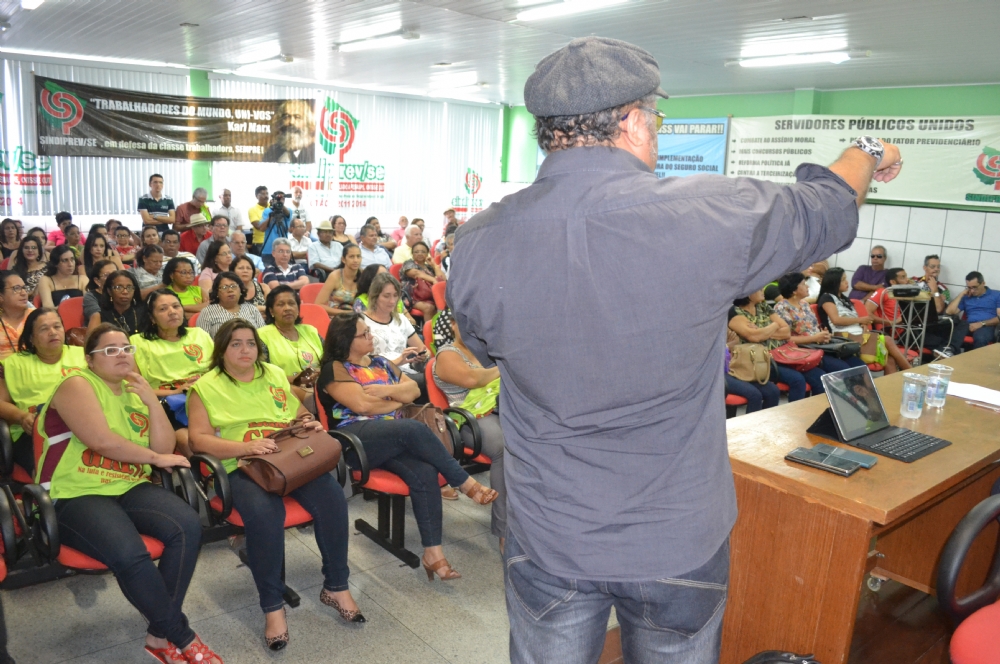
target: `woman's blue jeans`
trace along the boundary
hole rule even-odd
[[[281,576],[285,543],[284,532],[285,510],[283,498],[264,490],[238,468],[229,474],[234,507],[243,519],[247,554],[250,569],[259,594],[260,605],[265,614],[279,610],[284,604],[283,594],[285,589]],[[321,556],[325,590],[333,592],[347,590],[349,571],[347,559],[348,545],[348,522],[346,501],[343,491],[331,474],[326,473],[290,493],[313,518],[314,532]]]
[[[765,408],[770,408],[778,405],[780,393],[775,383],[770,381],[764,384],[746,382],[727,374],[725,378],[725,393],[742,397],[747,400],[746,413],[752,413]]]
[[[398,475],[409,488],[414,514],[424,547],[439,546],[442,540],[442,508],[438,473],[442,474],[449,485],[459,488],[470,476],[447,451],[441,442],[425,424],[417,420],[399,418],[356,422],[340,427],[362,440],[370,468],[380,468]],[[353,469],[360,468],[359,458],[350,450],[345,457]]]

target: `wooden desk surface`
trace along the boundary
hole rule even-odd
[[[925,411],[919,420],[910,420],[899,415],[902,372],[874,380],[887,414],[894,425],[919,431],[948,440],[953,444],[910,464],[879,456],[877,464],[870,470],[861,469],[847,478],[784,460],[784,456],[795,447],[834,442],[804,432],[828,405],[827,397],[820,395],[727,421],[729,453],[734,473],[829,506],[840,511],[883,525],[889,524],[936,496],[1000,459],[1000,413],[973,407],[957,397],[948,397],[945,409]],[[951,380],[1000,389],[1000,343],[940,362],[955,368]],[[910,371],[926,374],[925,364]]]

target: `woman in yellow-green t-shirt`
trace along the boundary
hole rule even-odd
[[[129,339],[136,348],[136,363],[141,374],[152,386],[158,397],[162,399],[164,408],[176,433],[178,451],[188,457],[186,422],[182,414],[179,420],[176,413],[183,413],[184,395],[193,383],[208,370],[213,349],[212,338],[202,328],[185,326],[185,313],[178,294],[169,289],[158,289],[149,295],[145,309],[145,318],[140,321],[140,332]]]
[[[193,385],[187,404],[191,447],[195,452],[211,454],[221,459],[229,475],[234,507],[243,517],[250,569],[258,589],[260,605],[265,615],[265,644],[274,651],[283,648],[288,642],[287,625],[282,607],[284,583],[281,578],[284,546],[283,528],[285,509],[282,497],[265,491],[245,474],[237,470],[239,460],[246,456],[276,451],[278,445],[266,437],[297,417],[312,418],[293,394],[284,370],[259,360],[261,341],[254,327],[242,318],[225,322],[217,333],[210,371]],[[365,622],[348,588],[349,570],[347,560],[348,530],[347,511],[343,491],[330,474],[326,473],[290,493],[314,519],[314,531],[322,558],[325,579],[319,600],[334,608],[348,622]]]
[[[185,257],[174,257],[164,266],[162,279],[165,287],[177,294],[186,313],[196,313],[208,305],[201,288],[195,282],[196,276],[193,263]]]
[[[27,316],[19,343],[19,352],[7,357],[0,365],[0,415],[8,424],[13,447],[13,461],[31,476],[35,468],[32,429],[37,412],[67,374],[81,371],[86,365],[82,348],[64,344],[65,329],[55,308],[39,308]]]
[[[301,323],[300,310],[300,301],[298,293],[288,285],[279,285],[268,294],[265,304],[265,326],[258,329],[258,333],[268,352],[268,362],[277,366],[284,371],[290,382],[294,382],[304,370],[309,369],[318,373],[322,356],[323,342],[314,326]],[[315,403],[312,386],[313,379],[308,379],[305,385],[292,385],[292,391],[303,404]],[[309,410],[315,410],[308,406]]]
[[[49,488],[54,504],[62,544],[74,548],[106,565],[114,573],[127,598],[149,623],[145,649],[162,661],[175,661],[174,649],[181,649],[187,661],[222,662],[192,631],[180,609],[195,566],[201,540],[199,515],[175,494],[149,482],[151,466],[169,468],[190,466],[186,458],[173,454],[174,434],[151,386],[137,373],[133,356],[135,349],[124,332],[107,322],[96,327],[84,346],[87,368],[64,378],[38,416],[43,445],[35,481]],[[152,561],[139,532],[163,542],[164,548],[159,567]]]

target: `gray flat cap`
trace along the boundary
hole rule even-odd
[[[525,84],[524,97],[527,110],[537,117],[577,115],[591,113],[618,106],[652,94],[667,98],[667,94],[660,88],[660,74],[658,64],[650,53],[632,44],[620,40],[598,37],[585,37],[572,40],[569,44],[541,60]]]

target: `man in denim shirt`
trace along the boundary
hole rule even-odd
[[[736,517],[735,493],[726,447],[723,372],[726,313],[735,299],[849,246],[857,231],[859,206],[871,180],[890,181],[900,169],[898,149],[865,136],[830,168],[805,164],[797,169],[798,184],[784,186],[757,180],[706,175],[658,180],[653,172],[657,157],[659,69],[651,54],[625,42],[588,36],[574,41],[541,61],[525,86],[525,105],[536,118],[537,137],[547,156],[533,185],[496,203],[458,229],[447,295],[466,344],[487,367],[495,362],[501,370],[500,414],[506,441],[509,524],[504,549],[511,662],[553,664],[598,661],[612,604],[616,608],[626,662],[716,662],[728,579],[728,537]],[[701,284],[697,296],[672,284]]]

